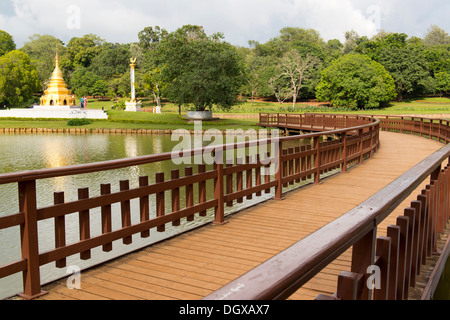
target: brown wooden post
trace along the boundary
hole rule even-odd
[[[174,188],[171,192],[172,212],[176,212],[180,210],[181,206],[180,205],[180,189],[178,188]],[[179,179],[179,169],[175,169],[171,171],[171,179],[174,181],[178,179]],[[181,225],[181,219],[177,219],[172,222],[172,226],[176,227]]]
[[[409,291],[409,287],[415,285],[415,275],[413,279],[412,267],[414,259],[413,254],[414,242],[416,239],[414,232],[415,228],[415,210],[411,208],[406,208],[404,211],[404,215],[409,218],[408,233],[408,242],[406,259],[405,280],[404,289],[405,297],[408,297]]]
[[[358,300],[358,284],[361,276],[357,273],[350,272],[344,271],[339,275],[338,280],[338,284],[337,291],[336,295],[338,299],[343,300]]]
[[[161,192],[156,193],[156,205],[157,217],[161,217],[165,215],[165,192],[163,191]],[[165,180],[164,173],[157,173],[155,177],[156,183],[163,183]],[[165,225],[161,225],[157,227],[157,232],[165,232],[166,228],[165,229]]]
[[[428,254],[428,240],[429,224],[428,207],[427,203],[428,203],[427,197],[425,194],[426,190],[423,190],[421,195],[418,196],[418,201],[422,202],[421,203],[422,213],[422,226],[423,234],[422,253],[422,264],[425,265]]]
[[[343,159],[342,172],[345,173],[347,172],[347,148],[348,150],[347,141],[347,132],[344,132],[343,135],[342,140],[343,138],[343,145],[342,157]]]
[[[199,204],[206,202],[206,181],[202,181],[198,183],[198,190]],[[206,171],[206,165],[202,164],[203,165],[198,165],[198,172],[199,174],[207,172]],[[205,210],[201,212],[198,214],[202,217],[204,217],[207,215],[207,211]]]
[[[261,181],[261,167],[257,167],[255,171],[255,184],[256,186],[260,186],[262,182]],[[256,155],[256,162],[259,166],[261,164],[260,155]],[[257,197],[261,196],[262,194],[261,190],[260,192],[259,190],[256,194]]]
[[[387,237],[378,237],[377,241],[376,252],[377,259],[377,264],[381,271],[381,275],[380,279],[381,283],[380,289],[374,290],[374,300],[387,300],[388,296],[389,288],[389,280],[390,275],[389,273],[390,269],[391,243],[391,238]]]
[[[86,240],[90,239],[90,215],[89,210],[84,210],[79,212],[79,225],[80,241]],[[88,188],[78,189],[78,196],[79,200],[88,199],[89,197],[89,190]],[[91,257],[91,252],[92,251],[89,250],[82,252],[80,254],[80,259],[83,260],[89,260]]]
[[[222,225],[226,223],[225,219],[224,200],[224,168],[223,161],[216,161],[215,166],[215,170],[217,173],[217,177],[215,178],[214,197],[218,202],[218,203],[215,209],[215,219],[214,224]],[[224,158],[221,153],[218,159]]]
[[[233,174],[227,174],[226,177],[226,194],[232,194],[233,192]],[[233,201],[229,201],[226,203],[227,207],[232,207],[233,205]],[[227,163],[226,167],[229,168],[230,168],[234,165],[231,163]]]
[[[389,281],[388,300],[397,300],[398,273],[399,263],[400,238],[401,229],[398,225],[389,225],[387,229],[387,235],[391,240],[391,253],[390,260]]]
[[[397,291],[397,300],[403,300],[407,298],[407,296],[405,293],[406,273],[408,244],[409,242],[409,218],[404,216],[399,216],[397,219],[397,224],[400,228],[400,235],[399,258],[398,276]],[[408,285],[409,287],[409,280]]]
[[[363,280],[365,284],[367,277],[367,268],[374,264],[375,256],[375,249],[376,227],[369,232],[362,238],[353,246],[352,257],[351,272],[363,275]],[[371,290],[365,285],[364,285],[358,298],[362,300],[369,300],[371,296]]]
[[[112,232],[112,209],[111,205],[106,205],[101,207],[102,230],[102,234],[106,234],[107,233]],[[100,187],[102,196],[105,195],[111,194],[111,185],[109,184],[102,184]],[[112,242],[110,243],[104,244],[102,248],[104,252],[110,252],[113,250],[113,246]]]
[[[149,196],[147,195],[140,198],[140,221],[143,222],[147,221],[150,219],[149,214],[150,209],[149,206]],[[149,180],[148,176],[143,176],[139,178],[139,185],[141,188],[146,187],[149,185]],[[150,237],[150,230],[146,230],[146,231],[141,232],[141,238],[146,238]]]
[[[55,248],[60,248],[66,246],[65,231],[65,216],[63,215],[61,216],[55,217]],[[55,205],[64,204],[64,192],[60,192],[58,193],[54,193],[54,203]],[[65,268],[67,264],[66,263],[66,258],[56,261],[56,267],[59,268]]]
[[[278,160],[275,177],[276,181],[278,182],[275,188],[275,200],[283,200],[283,186],[282,182],[283,174],[283,163],[282,159],[283,151],[282,145],[283,145],[282,141],[280,140],[278,144],[278,149],[277,158]]]
[[[359,151],[360,157],[359,164],[362,164],[363,162],[363,150],[364,152],[363,144],[364,134],[363,129],[360,129],[359,132],[360,142]]]
[[[123,228],[131,226],[131,215],[130,200],[126,200],[121,202],[121,208],[122,228]],[[130,190],[129,182],[130,181],[126,180],[124,181],[120,181],[120,191],[126,191]],[[128,245],[132,244],[132,236],[128,236],[123,239],[123,244]]]
[[[189,208],[193,206],[194,204],[194,192],[193,185],[191,184],[185,186],[186,204],[186,208]],[[185,168],[185,176],[188,177],[192,176],[193,174],[193,168],[191,167],[187,167],[189,168]],[[195,215],[193,214],[189,216],[188,215],[187,220],[189,222],[191,222],[195,220]]]
[[[295,152],[297,156],[295,160],[295,174],[300,174],[301,170],[301,166],[299,154],[300,154],[300,147],[295,147]],[[296,183],[300,183],[301,181],[301,179],[299,178],[295,180]]]
[[[319,184],[320,182],[320,174],[321,160],[320,141],[320,137],[318,136],[316,137],[314,137],[314,146],[316,151],[315,156],[315,167],[314,182],[315,184]]]
[[[424,218],[422,215],[422,203],[419,201],[412,201],[411,206],[415,211],[415,231],[416,239],[414,243],[414,247],[413,247],[415,259],[413,262],[412,271],[416,275],[420,275],[421,271],[422,254],[423,250],[422,246],[424,242],[423,227],[423,222]]]
[[[27,266],[26,270],[23,271],[23,282],[24,292],[20,296],[28,300],[34,299],[46,293],[41,290],[40,280],[38,236],[37,214],[36,191],[36,180],[31,180],[33,181],[18,182],[19,200],[19,210],[24,213],[25,222],[21,227],[21,240],[22,258],[26,260]]]
[[[243,190],[243,173],[244,172],[240,171],[236,173],[236,191],[238,192]],[[241,158],[237,158],[236,161],[237,161],[237,165],[239,166],[243,164],[243,159]],[[242,197],[235,200],[240,204],[244,202],[244,200]]]

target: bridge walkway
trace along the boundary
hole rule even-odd
[[[149,247],[82,273],[80,290],[69,290],[64,279],[42,288],[49,293],[40,298],[47,300],[63,300],[72,299],[87,300],[106,299],[135,300],[139,299],[158,300],[180,299],[185,300],[199,300],[247,272],[355,207],[386,186],[409,169],[443,146],[436,141],[397,133],[381,132],[381,147],[374,157],[363,164],[350,169],[348,173],[336,175],[324,180],[318,185],[310,185],[295,191],[285,194],[285,199],[281,201],[271,200],[247,209],[228,218],[228,223],[221,226],[209,225]],[[349,270],[351,252],[346,252],[289,298],[296,300],[308,300],[316,298],[319,293],[331,295],[336,291],[338,275],[343,271]],[[379,228],[381,234],[401,212],[397,211],[391,214],[392,219],[386,219]],[[408,207],[413,199],[407,199],[398,210]]]

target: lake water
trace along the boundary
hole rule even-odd
[[[46,168],[53,168],[154,154],[171,151],[180,141],[171,141],[170,135],[104,135],[100,134],[82,135],[50,134],[8,134],[0,136],[0,174],[5,173]],[[100,184],[111,183],[112,192],[119,191],[119,180],[130,180],[130,188],[137,187],[139,176],[149,176],[150,182],[154,181],[156,172],[164,172],[167,180],[172,169],[179,169],[183,176],[183,168],[175,166],[171,161],[96,173],[42,180],[37,180],[37,196],[38,208],[53,205],[53,193],[65,191],[65,202],[77,200],[77,188],[89,188],[90,196],[100,195]],[[214,210],[209,210],[206,218],[197,217],[195,222],[184,222],[181,227],[175,228],[168,224],[164,233],[158,233],[152,230],[150,239],[141,239],[139,235],[133,236],[133,245],[126,246],[120,241],[115,242],[113,252],[105,253],[99,248],[91,250],[93,259],[81,262],[78,255],[67,258],[67,266],[76,266],[83,269],[114,258],[124,253],[136,250],[184,231],[214,221]],[[21,256],[19,226],[0,231],[0,266],[19,260]],[[0,216],[18,213],[17,184],[0,185]],[[53,220],[39,222],[39,243],[40,253],[54,249],[54,227]],[[0,299],[14,295],[22,291],[22,274],[17,274],[0,280]],[[66,242],[70,244],[79,241],[78,213],[66,216]],[[53,263],[41,267],[41,281],[47,283],[67,275],[65,269],[56,269]],[[272,198],[274,194],[262,194],[264,196],[245,201],[241,204],[236,204],[231,208],[225,208],[228,214],[262,201]],[[101,220],[100,209],[93,209],[91,213],[91,236],[101,235]],[[120,212],[120,204],[113,204],[113,231],[121,227]],[[132,224],[139,222],[139,213],[138,200],[131,200]],[[155,205],[151,204],[151,214],[155,215]],[[208,186],[208,192],[213,192],[213,188]],[[170,202],[165,207],[170,208]]]

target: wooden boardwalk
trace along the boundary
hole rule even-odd
[[[336,175],[325,180],[319,185],[311,185],[286,194],[284,200],[280,201],[271,200],[243,211],[228,218],[229,223],[222,226],[209,225],[131,254],[93,269],[81,273],[81,290],[68,290],[65,279],[42,288],[49,293],[40,299],[45,300],[65,300],[69,299],[92,300],[103,299],[136,300],[140,299],[155,300],[199,300],[267,260],[357,206],[428,156],[443,147],[440,143],[415,136],[385,132],[381,132],[381,148],[375,156],[362,165],[355,167],[345,174]],[[305,285],[290,298],[296,300],[308,300],[316,298],[319,293],[331,295],[336,291],[338,275],[343,271],[349,270],[351,252],[346,252]],[[378,228],[382,233],[411,202],[412,198],[407,200]],[[324,202],[325,193],[330,200]]]

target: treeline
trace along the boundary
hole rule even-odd
[[[283,28],[278,36],[264,43],[249,41],[249,47],[237,47],[226,43],[222,33],[207,35],[201,26],[186,25],[171,33],[160,27],[147,27],[138,34],[139,42],[126,44],[110,43],[93,34],[73,38],[66,44],[51,35],[34,35],[18,51],[11,36],[6,31],[0,31],[0,105],[21,105],[29,103],[35,93],[43,92],[54,68],[54,58],[57,50],[60,56],[60,65],[70,89],[78,96],[90,96],[129,97],[131,89],[129,64],[131,56],[137,58],[136,83],[138,96],[153,98],[157,104],[161,104],[161,98],[166,98],[179,105],[193,105],[198,111],[216,106],[226,109],[240,102],[238,96],[252,97],[261,96],[276,99],[280,102],[291,101],[294,105],[300,99],[317,99],[330,102],[337,107],[353,109],[360,108],[376,108],[393,99],[401,100],[406,96],[437,94],[446,94],[450,89],[450,36],[438,26],[431,26],[423,39],[400,33],[381,32],[370,39],[353,31],[346,32],[344,44],[337,40],[324,41],[315,29]]]

